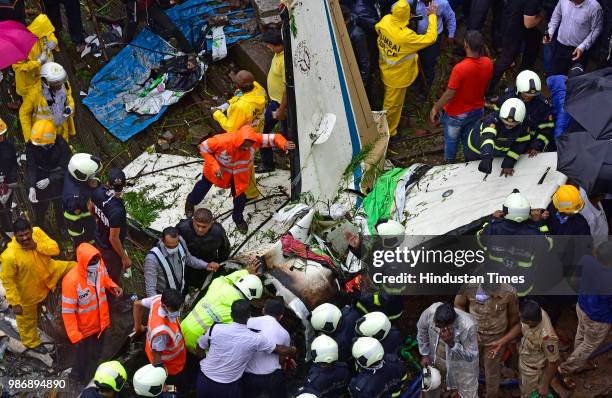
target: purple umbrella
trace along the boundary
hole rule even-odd
[[[26,59],[31,49],[38,39],[35,35],[28,30],[25,25],[18,22],[9,20],[0,22],[0,70],[5,68],[11,65]]]

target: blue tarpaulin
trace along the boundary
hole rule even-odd
[[[176,51],[157,35],[146,28],[131,42],[136,46],[127,45],[107,64],[92,79],[87,97],[83,101],[100,123],[121,141],[125,141],[144,129],[163,115],[167,107],[163,107],[158,114],[144,116],[126,112],[124,106],[124,96],[141,88],[143,83],[149,78],[151,69],[157,66],[166,55],[160,53],[172,53]],[[202,27],[210,16],[218,15],[215,10],[226,6],[223,2],[208,0],[191,0],[167,10],[167,14],[174,22],[192,44],[198,40]],[[224,27],[227,45],[252,37],[242,26],[254,14],[250,9],[227,13],[230,25]],[[149,51],[135,46],[151,49],[159,52]]]

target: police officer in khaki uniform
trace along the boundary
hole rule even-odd
[[[498,397],[501,372],[501,359],[506,348],[503,346],[500,353],[491,358],[486,355],[486,346],[504,337],[514,326],[519,324],[519,312],[517,291],[510,285],[506,284],[468,284],[463,289],[460,294],[455,297],[454,306],[471,314],[478,324],[479,357],[484,365],[486,384],[486,397],[493,398]]]
[[[521,379],[521,391],[522,397],[530,397],[533,391],[537,391],[542,396],[548,395],[551,381],[555,374],[559,359],[558,338],[547,313],[534,300],[527,300],[521,304],[520,313],[520,325],[516,325],[505,337],[489,345],[491,349],[488,355],[492,357],[497,355],[503,345],[522,334],[522,338],[519,348],[519,368]]]

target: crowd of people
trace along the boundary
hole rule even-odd
[[[265,87],[244,69],[231,77],[238,88],[232,98],[209,111],[222,133],[204,139],[199,146],[205,170],[184,203],[186,219],[166,228],[144,259],[144,297],[133,302],[123,293],[121,275],[133,263],[125,249],[127,230],[126,209],[122,197],[127,178],[121,169],[109,169],[104,185],[100,180],[101,159],[86,153],[73,154],[68,142],[75,136],[75,103],[65,69],[52,58],[60,43],[53,33],[62,29],[59,1],[44,0],[46,13],[35,18],[27,28],[38,38],[27,59],[14,65],[16,91],[22,98],[19,117],[25,149],[27,197],[34,210],[31,220],[11,217],[18,181],[18,155],[5,123],[0,120],[0,223],[9,245],[1,256],[1,278],[25,348],[45,356],[51,348],[41,341],[37,328],[39,307],[59,284],[61,288],[61,312],[67,338],[76,350],[71,379],[83,384],[95,381],[82,392],[84,398],[120,396],[129,374],[118,361],[99,363],[113,313],[132,310],[135,336],[143,336],[148,364],[135,373],[131,384],[137,397],[196,394],[202,398],[259,396],[312,398],[400,396],[408,385],[407,366],[399,355],[405,339],[396,326],[403,313],[404,299],[383,289],[364,290],[343,308],[326,302],[311,310],[310,325],[317,335],[308,345],[307,376],[292,390],[283,371],[296,366],[296,342],[282,324],[287,308],[279,298],[267,298],[259,317],[251,317],[252,301],[263,298],[264,288],[258,263],[230,273],[220,265],[230,257],[231,246],[226,233],[208,208],[196,208],[214,185],[231,191],[233,198],[232,218],[239,232],[249,232],[243,213],[247,200],[258,196],[254,174],[275,170],[272,146],[286,152],[296,148],[287,138],[287,100],[283,38],[279,30],[269,29],[261,35],[273,57]],[[412,98],[422,101],[432,90],[442,47],[458,45],[465,58],[453,67],[445,90],[429,112],[430,123],[444,125],[444,161],[455,163],[460,141],[464,160],[478,160],[480,172],[491,174],[494,157],[503,158],[500,174],[511,178],[520,156],[555,150],[555,141],[573,122],[563,107],[566,79],[610,64],[610,9],[594,0],[559,0],[555,5],[531,0],[511,0],[506,2],[429,0],[401,1],[342,0],[342,11],[368,97],[376,104],[375,82],[379,77],[385,89],[381,107],[386,111],[392,141],[400,135],[400,123],[408,90],[418,78],[422,86]],[[478,397],[480,366],[484,371],[487,397],[499,397],[502,361],[509,347],[518,337],[518,367],[522,396],[547,396],[554,376],[568,389],[576,388],[572,374],[593,367],[588,358],[608,336],[612,322],[612,295],[586,293],[580,286],[611,286],[612,252],[604,191],[586,191],[570,181],[557,190],[548,209],[533,209],[526,197],[516,189],[477,234],[489,264],[515,268],[525,275],[537,267],[537,256],[549,254],[557,236],[585,236],[591,243],[566,246],[564,267],[581,277],[576,308],[578,327],[571,355],[562,362],[555,324],[559,316],[558,303],[530,294],[536,281],[518,288],[504,284],[466,286],[451,302],[436,302],[421,313],[416,329],[424,395],[434,397],[451,392],[464,397]],[[191,53],[191,45],[162,10],[175,2],[125,1],[129,16],[128,37],[133,36],[139,17],[145,14],[158,34],[175,40],[180,51]],[[84,42],[79,2],[64,0],[70,36],[78,51]],[[212,283],[190,312],[184,313],[185,296],[190,288],[199,288],[212,272]],[[58,243],[45,232],[56,228],[58,238],[70,237],[76,261],[54,259],[61,253]],[[499,82],[521,55],[520,72],[510,86],[497,92]],[[26,21],[22,0],[9,10],[0,7],[0,18]],[[378,235],[404,235],[402,224],[385,221],[377,226]],[[358,237],[346,233],[350,251],[359,258],[366,256]],[[541,73],[534,72],[542,44],[545,80],[554,96],[548,100]],[[497,240],[509,236],[530,236],[532,243],[527,249],[519,243]],[[494,13],[489,47],[483,30],[489,9]],[[50,206],[54,211],[54,223],[47,223]],[[261,165],[254,166],[256,151],[260,151]],[[484,111],[487,97],[492,111]]]

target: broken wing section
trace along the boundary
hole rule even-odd
[[[351,188],[360,190],[364,172],[364,150],[370,153],[375,146],[377,155],[368,163],[379,165],[383,159],[388,137],[384,137],[384,131],[380,135],[384,141],[383,145],[375,145],[379,135],[365,92],[353,51],[337,0],[289,1],[291,30],[292,66],[295,91],[300,164],[301,192],[310,194],[317,201],[330,202],[335,196],[340,186],[344,186],[343,181],[351,181]]]

